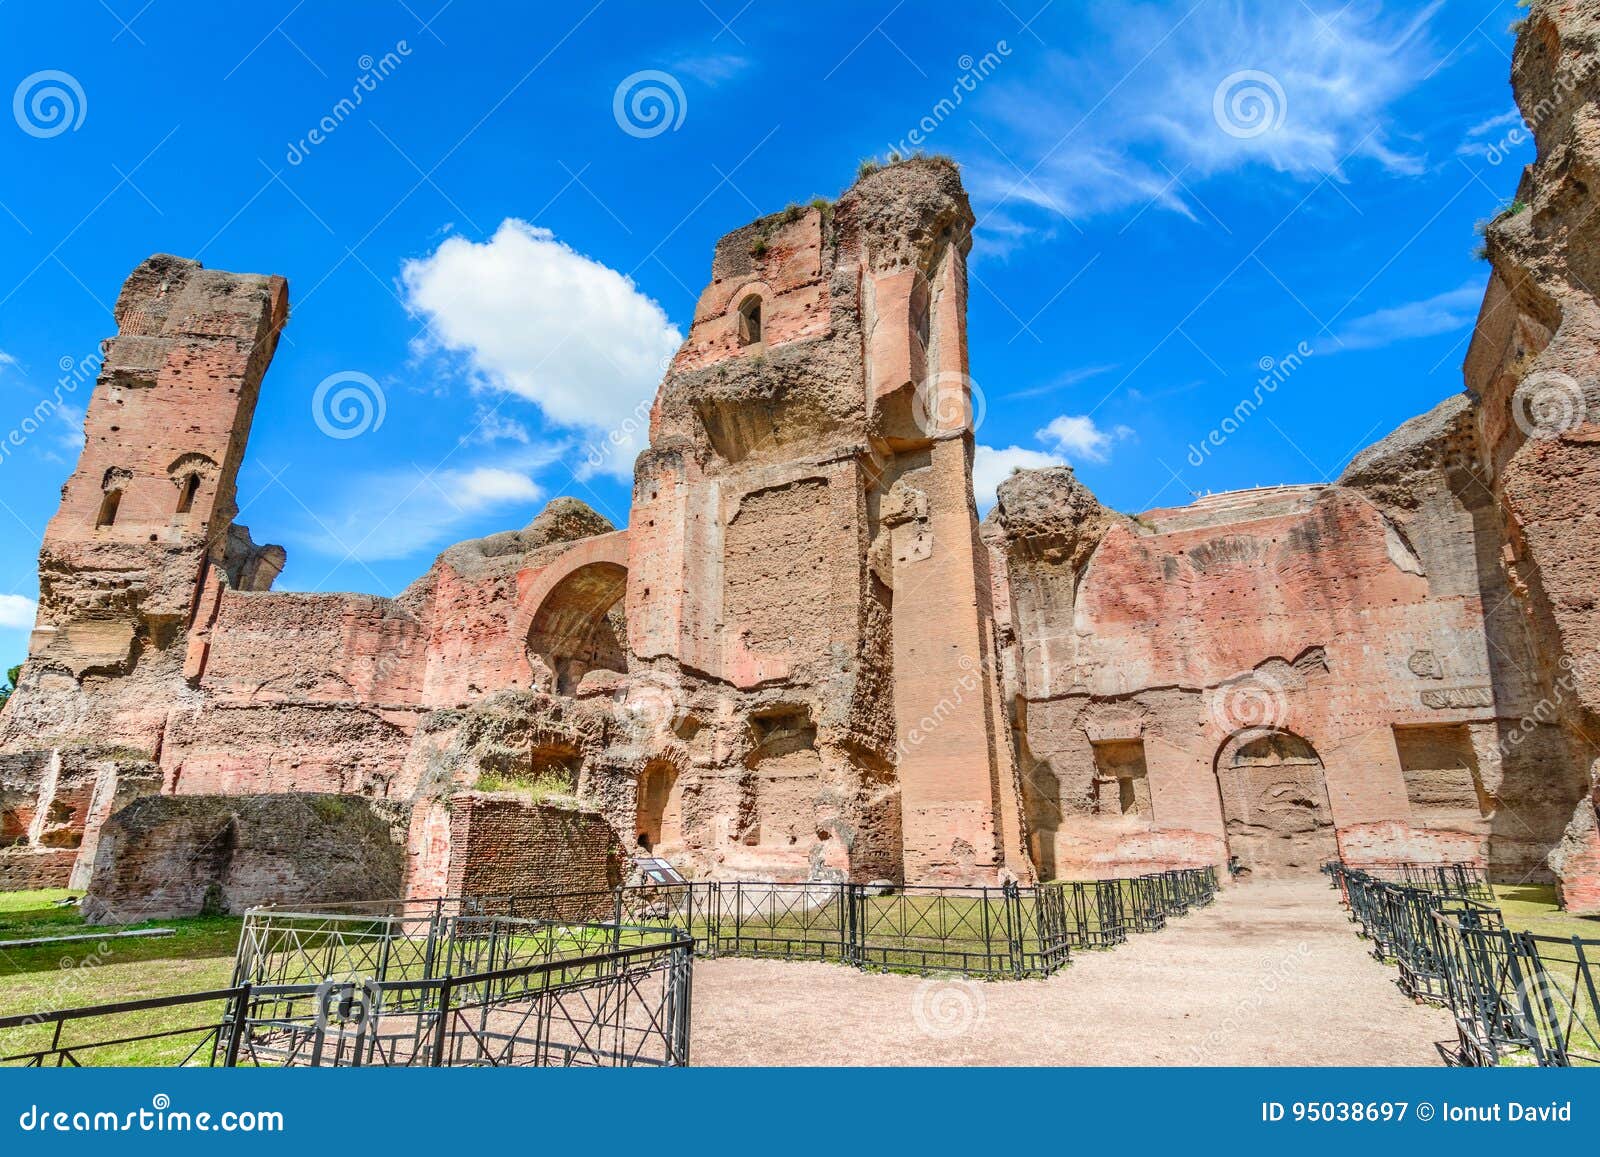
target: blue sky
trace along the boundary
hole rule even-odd
[[[959,160],[978,215],[970,297],[971,372],[983,398],[978,467],[983,492],[1012,466],[1068,461],[1108,504],[1127,511],[1184,503],[1203,491],[1333,478],[1355,451],[1454,391],[1488,266],[1475,258],[1474,224],[1508,202],[1529,159],[1507,83],[1515,4],[1201,0],[1140,4],[970,0],[957,4],[887,0],[475,3],[464,0],[322,0],[242,6],[163,0],[0,3],[1,83],[15,98],[0,143],[0,425],[13,434],[70,366],[115,330],[109,310],[128,271],[155,251],[200,258],[208,267],[286,275],[294,313],[265,385],[240,485],[241,521],[290,552],[283,588],[398,593],[450,542],[527,523],[550,497],[569,493],[626,522],[631,432],[690,317],[717,237],[754,217],[849,185],[858,161],[909,139]],[[81,441],[82,392],[0,459],[0,661],[25,655],[39,539]],[[1223,425],[1245,397],[1262,404],[1237,427]]]

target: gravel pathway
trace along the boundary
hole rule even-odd
[[[1075,953],[1072,966],[1049,980],[993,983],[865,974],[837,965],[734,959],[699,961],[695,970],[692,1057],[696,1065],[1432,1065],[1440,1063],[1434,1043],[1455,1036],[1447,1012],[1413,1003],[1396,988],[1396,970],[1373,960],[1323,877],[1245,882],[1227,888],[1215,904],[1109,951]]]

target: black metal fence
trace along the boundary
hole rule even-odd
[[[298,912],[254,911],[246,917],[230,989],[0,1019],[0,1039],[19,1042],[0,1062],[52,1068],[121,1063],[199,1066],[674,1066],[688,1064],[693,942],[684,934],[656,928],[560,923],[461,912],[458,906],[432,902],[420,905],[400,903]]]
[[[1481,897],[1493,895],[1480,869],[1470,865],[1404,865],[1378,874],[1333,863],[1327,870],[1363,934],[1371,940],[1375,957],[1398,964],[1401,987],[1415,998],[1449,1006],[1457,1027],[1457,1047],[1447,1058],[1454,1063],[1477,1066],[1507,1064],[1562,1066],[1600,1064],[1600,1003],[1596,990],[1600,959],[1600,938],[1558,938],[1507,929],[1501,910]]]
[[[630,886],[610,890],[476,898],[438,902],[477,912],[550,919],[562,913],[604,914],[617,924],[684,930],[694,941],[697,955],[834,961],[866,969],[934,973],[948,972],[993,979],[1047,976],[1065,965],[1072,949],[1107,948],[1125,942],[1129,933],[1160,930],[1168,918],[1213,902],[1219,885],[1214,867],[1202,867],[1111,880],[1050,882],[1036,886],[964,887],[830,883],[721,882]]]
[[[693,956],[737,956],[831,961],[869,970],[952,973],[991,979],[1045,977],[1067,965],[1072,949],[1110,948],[1215,898],[1217,873],[1209,866],[1118,879],[985,888],[824,883],[714,882],[577,892],[254,909],[246,915],[229,989],[0,1019],[0,1065],[161,1064],[210,1066],[681,1065],[688,1063]]]

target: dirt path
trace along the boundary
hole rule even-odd
[[[1414,1004],[1397,990],[1395,969],[1372,960],[1323,877],[1258,882],[1229,887],[1217,903],[1107,952],[1076,952],[1072,966],[1050,980],[990,983],[865,974],[834,965],[732,959],[697,962],[694,980],[693,1062],[698,1065],[1434,1065],[1440,1062],[1432,1043],[1454,1035],[1447,1013]]]

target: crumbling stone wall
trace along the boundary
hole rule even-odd
[[[404,836],[409,810],[362,796],[285,793],[236,796],[170,795],[142,797],[115,814],[102,827],[83,912],[89,923],[123,923],[197,915],[206,912],[238,914],[256,905],[391,899],[404,893]]]
[[[197,263],[159,254],[140,265],[125,283],[114,310],[119,332],[105,345],[96,387],[87,407],[85,447],[41,546],[39,616],[16,692],[0,717],[0,754],[33,769],[30,784],[7,788],[7,795],[33,796],[31,809],[46,816],[52,846],[79,848],[68,877],[79,888],[87,881],[97,825],[114,803],[158,785],[148,772],[164,738],[168,713],[192,693],[184,678],[186,635],[203,582],[213,572],[239,587],[268,585],[284,560],[280,548],[256,547],[236,523],[235,481],[262,379],[288,311],[283,279],[205,270]],[[38,854],[37,840],[0,851],[0,857]]]
[[[624,849],[647,846],[698,877],[992,882],[1013,877],[1117,874],[1240,858],[1255,872],[1302,870],[1335,851],[1353,861],[1475,859],[1514,879],[1554,872],[1571,905],[1600,904],[1600,835],[1596,834],[1593,556],[1596,303],[1589,213],[1595,20],[1586,9],[1535,0],[1516,52],[1515,86],[1540,143],[1516,205],[1488,231],[1495,271],[1466,368],[1469,389],[1360,454],[1337,484],[1239,492],[1131,517],[1109,511],[1065,469],[1018,474],[981,526],[974,511],[965,268],[973,217],[953,164],[921,158],[867,171],[837,199],[766,216],[719,240],[689,333],[658,390],[624,531],[573,499],[558,499],[527,527],[451,547],[399,598],[271,593],[285,557],[233,523],[233,480],[287,301],[282,280],[218,273],[172,257],[152,257],[128,280],[87,424],[87,445],[41,551],[41,616],[20,688],[0,720],[0,879],[85,877],[101,818],[157,785],[170,798],[278,799],[307,789],[408,807],[402,864],[409,895],[493,890],[558,862],[550,835],[528,865],[509,855],[522,805],[477,804],[483,785],[560,797],[571,815],[599,815]],[[170,830],[193,845],[196,817]]]
[[[1593,219],[1600,134],[1594,115],[1600,93],[1600,15],[1589,5],[1533,0],[1513,53],[1513,89],[1535,139],[1537,160],[1523,172],[1514,203],[1488,227],[1485,244],[1494,270],[1464,367],[1468,386],[1479,402],[1475,416],[1482,447],[1481,478],[1492,491],[1506,546],[1504,564],[1516,611],[1524,618],[1533,643],[1527,662],[1542,688],[1540,720],[1558,726],[1566,751],[1555,766],[1574,766],[1588,790],[1571,802],[1567,830],[1551,861],[1568,907],[1600,911],[1600,834],[1595,820],[1600,794],[1596,763],[1600,724],[1600,612],[1593,594],[1600,569],[1594,549],[1600,489],[1600,304],[1594,291],[1600,271],[1600,234]]]

